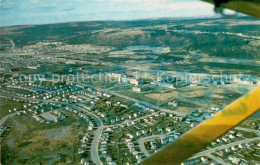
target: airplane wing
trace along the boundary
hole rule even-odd
[[[227,8],[244,14],[252,16],[258,18],[260,18],[260,0],[203,0],[201,1],[207,2],[213,4],[215,4],[216,8]]]

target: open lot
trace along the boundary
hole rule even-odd
[[[64,162],[71,163],[79,161],[79,155],[76,154],[78,149],[79,141],[85,130],[86,125],[85,121],[81,120],[77,120],[72,116],[65,120],[58,123],[49,123],[51,124],[40,123],[31,117],[28,113],[27,115],[18,116],[8,119],[5,124],[10,125],[14,127],[1,143],[2,162],[9,164],[19,164],[26,163],[24,164],[47,163],[57,164]]]

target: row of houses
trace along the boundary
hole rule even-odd
[[[90,145],[92,138],[91,140],[90,134],[87,133],[86,132],[80,141],[80,146],[78,150],[78,154],[82,155],[81,156],[80,164],[84,165],[88,165],[90,164],[87,157],[85,155],[86,152],[90,151]]]
[[[127,144],[127,146],[131,154],[133,154],[133,155],[135,158],[138,164],[139,163],[142,161],[142,154],[135,149],[135,146],[133,142],[132,141],[128,141]]]
[[[88,151],[89,149],[89,145],[91,141],[90,136],[90,134],[86,133],[85,134],[80,141],[81,144],[79,150],[78,148],[78,153],[81,154],[82,154]]]
[[[156,110],[148,106],[138,102],[133,105],[137,107],[138,107],[144,110],[152,112],[156,112],[154,111]]]
[[[202,164],[217,165],[218,165],[218,163],[214,161],[213,161],[207,157],[205,156],[203,156],[201,157],[189,160],[185,162],[182,162],[181,165],[189,165]]]
[[[251,142],[247,142],[249,143],[245,143],[232,146],[233,147],[223,149],[217,152],[217,154],[219,154],[221,156],[225,156],[231,154],[232,152],[236,152],[237,150],[244,149],[250,147],[255,146],[255,143]]]
[[[30,101],[26,99],[22,98],[17,98],[13,96],[0,95],[0,98],[2,98],[10,100],[17,102],[23,102],[21,103],[28,102],[35,104],[39,104],[41,102],[37,100],[30,100]]]
[[[102,135],[100,141],[100,149],[99,149],[101,153],[100,157],[105,159],[105,164],[112,165],[116,165],[116,164],[112,159],[110,155],[108,154],[107,150],[109,142],[110,135],[109,134],[112,130],[109,128],[107,128]]]

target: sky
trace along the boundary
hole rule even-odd
[[[134,20],[139,19],[162,18],[199,17],[215,17],[214,6],[210,4],[197,0],[0,0],[0,26],[26,25],[44,24],[66,22],[86,21],[101,20]]]

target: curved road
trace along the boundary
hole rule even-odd
[[[104,127],[103,124],[102,120],[97,116],[94,114],[80,107],[76,106],[72,106],[73,108],[84,111],[86,113],[91,116],[97,121],[98,127],[96,131],[95,132],[94,137],[91,144],[91,158],[95,165],[101,165],[103,164],[99,157],[98,152],[98,147],[100,138]]]
[[[142,152],[144,153],[147,158],[148,156],[149,158],[150,154],[147,150],[144,145],[144,142],[150,140],[157,139],[157,138],[161,139],[165,138],[166,134],[161,134],[157,135],[154,135],[138,139],[137,142],[138,140],[138,144],[141,151]]]
[[[18,112],[12,113],[3,117],[2,119],[1,117],[0,124],[0,128],[4,122],[9,118],[10,118],[14,116],[19,112],[21,112],[23,111],[18,111]]]

